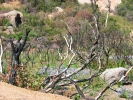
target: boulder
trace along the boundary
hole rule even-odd
[[[108,0],[97,0],[97,2],[96,2],[101,12],[102,11],[108,11],[108,7],[107,9],[108,4]],[[113,13],[115,11],[115,7],[123,1],[119,0],[110,0],[111,4],[110,9]],[[91,0],[78,0],[79,4],[83,4],[88,3],[86,4],[91,4]]]
[[[52,19],[57,16],[64,11],[62,8],[57,6],[56,8],[55,6],[55,11],[49,14],[48,17],[50,19]]]
[[[50,19],[53,19],[55,15],[56,14],[52,13],[48,15],[49,20]]]
[[[4,31],[3,32],[7,34],[14,34],[15,33],[13,29],[13,26],[8,26],[6,30]]]
[[[127,69],[122,67],[117,67],[119,68],[113,68],[107,69],[99,76],[106,81],[106,82],[110,84],[111,83],[114,81],[116,81],[120,79],[121,79],[121,78],[127,71]],[[125,78],[124,81],[125,82],[129,79],[127,78]]]
[[[79,0],[77,1],[81,4],[86,4],[84,3],[90,4],[91,2],[91,0]]]
[[[12,25],[12,26],[16,28],[17,27],[22,23],[23,15],[21,12],[16,10],[12,10],[12,11],[6,13],[0,14],[0,18],[4,18],[9,20]]]
[[[56,6],[58,7],[55,7],[56,12],[59,13],[63,12],[64,10],[60,7]]]

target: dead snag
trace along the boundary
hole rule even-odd
[[[12,67],[10,73],[9,79],[9,83],[13,85],[16,85],[16,80],[17,70],[19,66],[20,62],[20,59],[19,58],[22,51],[26,43],[28,35],[30,31],[31,30],[26,29],[26,34],[24,38],[24,41],[21,43],[20,44],[21,37],[19,38],[16,44],[15,45],[11,39],[10,42],[12,50]]]

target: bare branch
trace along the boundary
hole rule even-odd
[[[123,81],[124,78],[128,76],[129,73],[133,67],[133,66],[131,67],[130,67],[124,76],[122,76],[120,80],[116,81],[115,81],[111,83],[103,89],[95,99],[96,100],[98,100],[109,88],[114,91],[117,92],[117,91],[112,89],[111,87],[119,82]]]
[[[91,28],[94,35],[95,39],[97,38],[96,35],[96,34],[90,22],[88,22]]]
[[[107,28],[108,21],[108,17],[110,12],[111,1],[109,0],[108,1],[108,7],[107,5],[108,9],[108,10],[105,23],[105,28]]]
[[[75,84],[77,83],[71,80],[72,82],[75,86],[75,87],[80,95],[82,96],[82,98],[86,99],[85,95],[84,94],[77,84]]]
[[[122,77],[119,81],[119,82],[123,81],[124,78],[128,76],[129,72],[133,69],[133,65],[132,68],[131,66],[123,77],[122,75]]]

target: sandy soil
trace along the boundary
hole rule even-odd
[[[68,98],[63,96],[54,94],[46,93],[39,92],[35,91],[28,90],[23,88],[18,87],[2,82],[0,82],[0,100],[72,100]],[[103,100],[127,100],[123,98],[119,98],[116,93],[110,90],[108,90],[100,100],[102,99]],[[128,86],[125,87],[132,88],[133,88],[133,85],[130,85]]]
[[[29,90],[14,86],[11,85],[3,82],[0,82],[0,100],[72,100],[70,99],[69,98],[58,95],[47,93],[43,93],[35,91],[33,91]]]

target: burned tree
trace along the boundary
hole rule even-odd
[[[28,35],[30,31],[31,30],[26,29],[26,34],[24,39],[22,43],[20,42],[21,38],[22,37],[19,38],[15,46],[15,44],[14,44],[12,40],[10,40],[10,42],[12,50],[12,66],[10,67],[12,67],[10,72],[9,81],[10,84],[16,85],[16,80],[17,70],[19,67],[20,63],[20,59],[19,58],[22,51],[26,43]]]
[[[17,28],[22,22],[22,18],[21,20],[20,14],[17,14],[15,18],[15,23]]]

